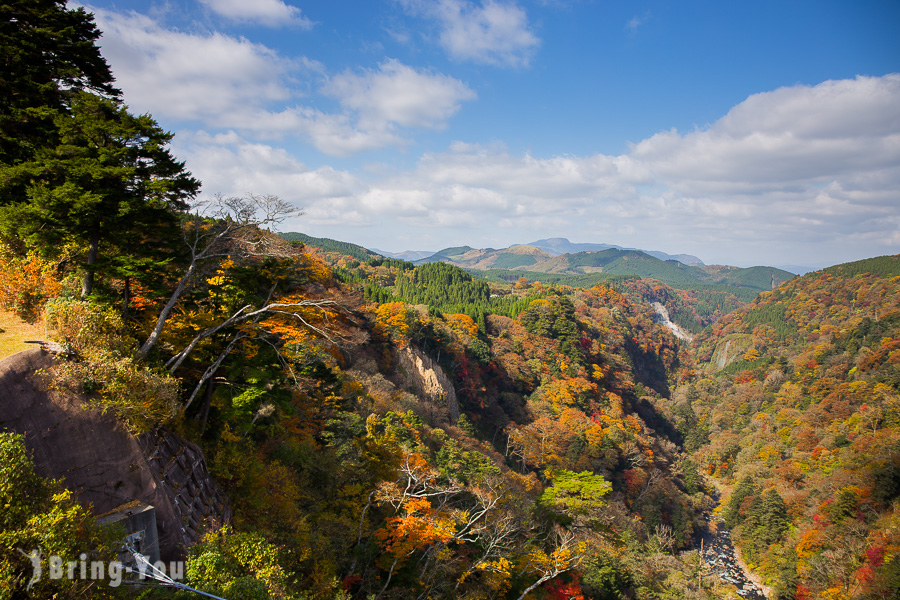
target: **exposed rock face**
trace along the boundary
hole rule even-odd
[[[742,357],[752,344],[752,335],[733,333],[726,336],[718,342],[712,356],[710,364],[715,366],[715,370],[721,370]]]
[[[0,361],[0,427],[24,435],[38,473],[45,477],[64,479],[65,486],[75,492],[82,503],[93,505],[95,513],[102,514],[135,499],[156,508],[161,557],[169,561],[181,556],[188,545],[196,541],[205,529],[219,527],[231,518],[227,500],[210,476],[200,447],[163,430],[134,437],[113,418],[85,405],[83,398],[47,390],[38,371],[52,371],[54,359],[43,350],[35,349],[21,352]]]
[[[398,370],[404,375],[404,384],[407,389],[423,400],[429,402],[445,414],[439,415],[438,420],[448,420],[451,424],[456,423],[460,414],[458,400],[453,386],[443,369],[422,352],[412,347],[408,347],[399,352]]]
[[[716,355],[714,358],[715,363],[718,369],[723,369],[730,361],[728,357],[729,347],[730,349],[731,341],[727,339],[724,346],[720,352],[718,346],[716,349]]]
[[[669,319],[670,317],[667,308],[659,302],[653,302],[652,306],[658,315],[660,323],[667,328],[679,339],[689,342],[693,339],[691,335]]]

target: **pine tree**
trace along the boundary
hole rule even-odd
[[[739,524],[743,519],[740,513],[740,509],[745,499],[758,493],[759,489],[753,478],[746,477],[739,482],[730,499],[724,515],[726,527],[732,528]]]
[[[74,244],[81,252],[80,261],[85,270],[81,295],[86,296],[92,292],[95,272],[105,270],[121,275],[140,270],[145,271],[169,257],[152,251],[152,241],[177,228],[178,214],[187,210],[187,200],[195,195],[200,185],[170,153],[166,147],[173,136],[160,128],[149,115],[133,116],[115,100],[80,91],[74,96],[70,113],[57,114],[58,145],[39,150],[33,160],[0,170],[0,174],[27,180],[25,200],[0,207],[0,232],[9,237],[25,240],[27,246],[51,255],[66,244]],[[101,245],[116,259],[115,263],[101,260]]]
[[[81,7],[69,9],[65,0],[15,0],[0,5],[0,86],[0,165],[7,166],[33,159],[36,152],[47,144],[55,145],[56,131],[54,120],[59,113],[67,111],[75,91],[88,90],[110,97],[117,97],[120,92],[113,87],[113,76],[96,43],[100,35],[91,15]],[[18,192],[4,182],[0,191],[0,204],[6,203]]]

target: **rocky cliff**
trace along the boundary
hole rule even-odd
[[[439,414],[438,421],[447,421],[454,425],[458,419],[460,414],[459,406],[455,390],[449,378],[440,366],[419,350],[411,347],[407,347],[399,352],[398,370],[404,377],[404,387],[423,401],[434,406]]]

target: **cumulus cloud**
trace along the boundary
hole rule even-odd
[[[359,200],[365,211],[396,219],[413,220],[424,228],[455,225],[472,227],[458,243],[475,243],[480,237],[489,245],[526,241],[529,235],[545,237],[550,229],[584,240],[605,241],[654,249],[665,239],[669,250],[718,256],[739,264],[753,247],[760,261],[783,263],[802,260],[816,263],[856,252],[858,256],[897,252],[900,229],[896,190],[900,188],[900,74],[827,82],[814,86],[794,86],[751,96],[709,127],[682,134],[674,130],[655,134],[621,155],[542,157],[510,155],[505,149],[456,142],[446,153],[424,154],[415,170],[375,182]],[[805,256],[791,251],[799,241],[811,248]],[[604,239],[603,235],[629,237]]]
[[[294,93],[283,82],[298,65],[262,45],[217,33],[194,34],[166,29],[152,18],[134,12],[125,14],[91,8],[103,33],[100,43],[103,53],[110,61],[119,86],[124,90],[126,98],[139,110],[152,111],[157,117],[184,120],[214,120],[244,113],[248,110],[274,102],[286,102]]]
[[[287,58],[263,45],[218,33],[189,33],[167,29],[152,18],[134,12],[125,14],[93,9],[102,32],[101,45],[133,110],[151,112],[159,119],[201,122],[205,128],[234,129],[270,140],[291,136],[307,141],[326,154],[342,157],[379,148],[408,145],[408,128],[441,129],[460,108],[461,102],[475,99],[475,93],[458,79],[426,70],[414,69],[395,60],[387,60],[374,70],[341,73],[330,78],[323,64],[305,57]],[[317,92],[338,100],[344,112],[327,112],[308,104]]]
[[[273,194],[303,209],[302,226],[342,223],[349,225],[365,225],[371,218],[357,210],[357,198],[365,192],[366,186],[350,173],[327,166],[311,169],[283,149],[245,139],[234,131],[216,134],[201,132],[175,137],[174,151],[186,161],[193,175],[204,181],[204,194],[243,195],[250,193]],[[299,223],[288,223],[286,227],[297,227]]]
[[[439,29],[438,36],[440,45],[456,60],[507,67],[527,67],[534,53],[540,44],[540,40],[531,30],[526,12],[513,2],[497,2],[493,0],[485,0],[478,5],[466,0],[398,0],[409,12],[433,20]]]
[[[325,92],[337,98],[343,106],[359,114],[361,127],[372,129],[381,128],[391,123],[407,127],[438,129],[445,127],[447,120],[459,110],[461,101],[476,99],[475,93],[462,82],[449,76],[417,70],[392,59],[381,64],[377,71],[366,71],[361,74],[347,71],[334,77],[324,88]]]
[[[289,25],[309,29],[313,26],[313,22],[303,16],[299,8],[287,4],[281,0],[200,0],[200,2],[214,12],[229,19],[245,22],[252,22],[275,27]]]
[[[884,169],[895,170],[900,162],[900,74],[882,77],[858,77],[852,80],[828,81],[816,86],[793,86],[751,96],[710,127],[682,135],[675,131],[661,132],[635,145],[629,154],[633,159],[652,166],[655,176],[683,194],[759,194],[826,184],[838,178],[869,176],[885,177]]]

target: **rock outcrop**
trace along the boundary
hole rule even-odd
[[[164,430],[134,436],[111,416],[91,407],[80,396],[47,390],[46,378],[54,366],[54,358],[40,348],[21,352],[0,361],[0,428],[23,434],[38,473],[45,477],[64,480],[64,485],[77,494],[79,501],[92,505],[95,513],[101,514],[134,500],[154,506],[156,510],[161,557],[165,560],[177,559],[207,528],[217,528],[230,520],[230,509],[227,500],[210,476],[201,449],[194,444]]]
[[[677,338],[687,342],[691,342],[693,338],[690,334],[675,323],[671,321],[667,308],[659,302],[653,302],[652,306],[656,312],[659,318],[658,322],[671,331]]]
[[[451,424],[455,424],[461,414],[455,390],[449,378],[442,368],[421,351],[411,347],[407,347],[399,352],[398,370],[404,377],[404,387],[423,401],[435,407],[437,411],[437,421],[447,421]]]

